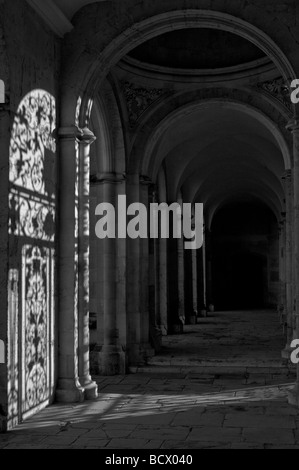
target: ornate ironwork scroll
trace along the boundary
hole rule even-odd
[[[19,359],[18,343],[19,329],[19,313],[18,309],[19,303],[19,272],[15,269],[9,269],[8,290],[8,309],[9,313],[8,318],[8,357],[7,361],[8,377],[8,407],[9,429],[17,425],[19,420]]]
[[[55,125],[56,114],[55,107],[55,100],[50,94],[42,90],[36,90],[25,97],[18,109],[14,122],[12,132],[10,150],[10,182],[17,186],[42,195],[49,195],[49,191],[45,184],[50,177],[46,174],[46,163],[45,159],[47,151],[54,154],[56,150],[55,140],[52,135]]]
[[[24,343],[23,365],[23,411],[26,412],[34,408],[44,401],[48,398],[49,382],[49,361],[50,329],[50,253],[50,249],[28,246],[23,246],[23,297],[22,301],[23,307],[23,326],[22,330]]]
[[[46,92],[41,90],[36,90],[25,97],[18,109],[13,125],[10,149],[10,179],[11,187],[9,200],[10,208],[9,233],[18,237],[22,236],[37,240],[54,241],[55,229],[55,190],[51,173],[53,169],[56,146],[52,135],[55,125],[55,99]]]
[[[12,298],[18,298],[18,303],[11,301],[10,311],[16,311],[16,331],[10,338],[11,359],[9,367],[10,414],[13,419],[27,417],[37,408],[47,403],[51,397],[54,384],[53,366],[54,354],[54,289],[55,281],[54,266],[55,250],[56,186],[55,140],[52,135],[56,125],[55,98],[44,90],[34,90],[24,97],[18,108],[13,125],[10,146],[9,234],[13,250],[10,262],[13,268],[11,271],[15,276],[19,275],[18,292],[11,294]],[[11,293],[15,292],[15,287],[11,287]],[[17,354],[18,361],[12,356]]]

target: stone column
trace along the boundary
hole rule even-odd
[[[5,350],[5,359],[4,363],[0,362],[0,432],[9,429],[14,425],[18,424],[18,405],[19,401],[18,380],[17,376],[18,370],[18,343],[17,339],[18,335],[17,327],[18,315],[17,291],[18,287],[18,272],[12,269],[10,256],[9,241],[9,232],[8,228],[9,212],[9,205],[8,201],[9,189],[9,157],[11,116],[9,110],[9,105],[0,105],[0,152],[1,174],[0,197],[0,284],[2,287],[0,290],[0,302],[1,306],[0,323],[0,340],[4,342]]]
[[[198,306],[198,278],[197,273],[198,275],[197,258],[198,250],[192,250],[192,280],[193,308],[193,314],[197,316],[198,314],[199,307]]]
[[[168,241],[168,276],[168,330],[169,334],[181,334],[184,330],[184,326],[182,320],[182,315],[184,315],[183,308],[184,305],[183,300],[184,295],[183,290],[184,285],[182,281],[183,253],[180,243],[180,240],[173,237],[173,217],[171,212],[170,215],[170,237]]]
[[[281,313],[285,318],[286,314],[286,255],[285,251],[286,239],[286,221],[284,217],[280,222],[278,227],[279,243],[279,308]],[[285,214],[281,214],[284,216],[285,218]]]
[[[59,161],[60,187],[59,202],[60,200],[59,241],[59,310],[58,314],[59,350],[58,383],[56,393],[56,401],[61,402],[80,402],[84,400],[84,389],[79,382],[78,359],[78,242],[78,210],[79,156],[79,141],[83,136],[83,132],[75,126],[68,128],[61,128],[58,133],[60,141],[60,156]]]
[[[90,331],[90,340],[92,349],[90,353],[91,370],[93,374],[97,375],[98,355],[102,348],[104,343],[104,303],[103,285],[104,281],[103,262],[104,255],[103,250],[103,242],[97,238],[95,229],[98,218],[96,215],[96,208],[98,204],[104,201],[102,193],[103,186],[93,182],[94,175],[91,180],[91,184],[90,191],[91,195],[90,200],[90,268],[89,272],[90,278],[90,314],[92,314],[93,320],[92,328]]]
[[[167,296],[168,291],[167,284],[168,286],[167,275],[168,274],[167,267],[168,262],[167,255],[167,239],[160,239],[158,244],[159,246],[159,277],[158,281],[159,287],[159,308],[160,316],[159,327],[164,337],[168,334],[168,294]]]
[[[203,247],[196,251],[197,265],[197,291],[198,307],[198,311],[199,315],[201,315],[201,311],[205,309],[206,304],[205,287],[205,264],[204,249],[204,245]]]
[[[293,259],[295,270],[295,277],[294,282],[295,292],[293,292],[295,299],[295,335],[296,339],[299,339],[299,121],[295,120],[288,125],[288,129],[292,132],[293,138],[293,157],[294,161],[293,180],[293,188],[294,192],[293,197],[293,217],[294,223],[293,227],[294,239],[293,247],[294,251],[293,255]],[[297,382],[293,391],[289,392],[289,399],[290,403],[299,406],[299,364],[297,367]]]
[[[140,285],[140,258],[141,254],[140,249],[140,240],[128,238],[127,243],[127,261],[128,265],[127,270],[127,334],[128,340],[127,344],[128,350],[128,358],[130,366],[142,364],[143,360],[140,353],[141,335],[141,319],[139,299]],[[139,189],[139,174],[135,175],[128,175],[127,186],[127,204],[138,203],[140,198]]]
[[[158,265],[159,273],[159,277],[157,280],[159,291],[159,312],[160,316],[159,323],[159,327],[164,337],[168,334],[168,240],[164,238],[161,238],[161,233],[158,242],[158,248],[159,252],[158,255],[159,261]],[[158,177],[157,182],[158,193],[157,196],[157,201],[160,204],[165,203],[167,199],[166,183],[164,171],[161,167]]]
[[[142,238],[139,240],[140,244],[140,282],[141,280],[139,296],[140,294],[141,332],[141,349],[142,355],[146,360],[151,357],[156,353],[150,344],[150,313],[149,304],[150,300],[149,296],[150,292],[150,278],[149,271],[150,267],[149,260],[150,253],[149,252],[149,239]],[[149,215],[149,190],[151,183],[149,178],[141,176],[140,179],[140,203],[146,207]],[[148,226],[148,237],[150,232]],[[148,221],[149,223],[149,216]]]
[[[184,253],[183,251],[184,259],[184,288],[185,310],[185,316],[186,324],[189,325],[194,323],[194,313],[193,302],[193,258],[192,260],[194,250],[184,250],[183,246]]]
[[[285,271],[286,293],[285,307],[287,319],[287,341],[286,346],[282,353],[282,357],[285,359],[290,359],[291,350],[290,345],[293,339],[294,322],[293,311],[293,268],[292,264],[293,242],[292,225],[293,203],[292,196],[293,198],[292,185],[292,173],[290,169],[286,173],[283,179],[285,188],[286,209],[285,230]]]
[[[206,235],[204,236],[203,249],[203,259],[202,257],[203,265],[203,295],[204,305],[208,308],[207,302],[208,304],[207,295],[207,261],[206,242]]]
[[[149,242],[149,306],[150,328],[150,342],[156,352],[160,352],[162,345],[162,333],[160,327],[161,322],[160,311],[160,296],[159,273],[160,266],[159,265],[159,239],[150,237]],[[154,185],[149,185],[149,204],[153,204],[156,203],[156,190]]]
[[[186,324],[185,301],[185,262],[184,255],[185,257],[184,248],[184,240],[183,236],[177,240],[178,244],[178,255],[177,253],[178,259],[178,315],[182,325]]]
[[[124,288],[125,284],[125,239],[118,239],[118,196],[125,194],[125,179],[123,175],[118,175],[113,174],[104,174],[99,176],[97,183],[103,185],[103,196],[104,200],[99,202],[110,203],[115,209],[115,216],[116,238],[107,238],[98,242],[102,244],[104,279],[103,278],[104,304],[104,343],[101,352],[97,353],[98,361],[97,368],[99,374],[104,376],[123,375],[126,373],[126,363],[125,344],[126,340],[125,325],[125,305],[124,300],[125,292]]]
[[[205,281],[205,298],[206,304],[207,310],[209,305],[212,301],[214,302],[213,298],[213,294],[212,271],[212,259],[211,232],[206,230],[206,234],[204,248],[204,261],[205,277],[204,275]]]
[[[85,391],[85,399],[97,399],[98,391],[97,383],[93,382],[90,373],[90,352],[89,309],[89,259],[90,237],[90,146],[95,142],[96,138],[89,129],[85,128],[80,139],[79,166],[79,227],[79,290],[78,294],[79,312],[79,376],[80,382]]]

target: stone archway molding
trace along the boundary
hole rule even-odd
[[[232,15],[220,12],[207,10],[198,10],[190,9],[164,13],[146,19],[133,25],[128,30],[124,31],[107,46],[99,56],[97,61],[92,60],[88,65],[89,74],[85,74],[87,63],[80,70],[84,77],[82,81],[78,80],[78,72],[79,66],[75,68],[75,74],[74,81],[81,90],[85,90],[85,95],[82,100],[81,116],[86,116],[86,112],[90,98],[94,95],[102,81],[107,75],[112,67],[125,55],[131,50],[146,41],[152,38],[170,31],[188,28],[203,28],[220,29],[240,36],[254,44],[259,48],[275,63],[285,80],[289,83],[296,78],[295,72],[289,60],[277,44],[265,33],[253,25]]]
[[[205,108],[214,104],[217,105],[221,104],[224,108],[243,112],[255,119],[262,125],[268,129],[275,139],[282,153],[286,170],[291,169],[291,164],[292,160],[290,150],[278,126],[267,116],[259,110],[252,106],[241,102],[223,99],[213,99],[203,101],[201,100],[194,103],[185,105],[170,114],[158,125],[153,133],[148,140],[148,145],[145,150],[144,158],[141,164],[141,174],[146,174],[155,181],[161,162],[155,162],[155,152],[162,136],[176,121],[197,111],[201,108]]]

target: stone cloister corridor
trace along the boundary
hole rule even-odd
[[[0,4],[0,356],[0,448],[194,449],[201,448],[299,448],[299,358],[293,353],[299,340],[299,117],[299,6],[292,0],[242,0],[235,2],[200,0],[166,0],[153,2],[134,0],[3,0]]]
[[[0,436],[0,449],[57,449],[61,448],[81,449],[208,449],[298,449],[299,411],[287,404],[287,396],[295,377],[295,369],[282,366],[279,351],[284,343],[277,313],[270,310],[259,311],[229,312],[214,313],[210,317],[201,319],[199,325],[188,326],[184,335],[168,336],[161,354],[151,360],[149,364],[128,375],[111,377],[95,377],[99,387],[99,399],[79,405],[53,405],[30,419],[7,435]]]

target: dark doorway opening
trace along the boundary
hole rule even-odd
[[[216,301],[220,310],[253,309],[262,309],[266,307],[265,299],[266,295],[265,290],[267,279],[265,279],[267,261],[266,257],[260,256],[252,253],[244,252],[240,252],[233,255],[225,255],[216,259],[214,263],[214,290],[216,294]]]
[[[265,205],[257,200],[252,202],[232,203],[224,207],[216,213],[209,235],[209,244],[208,257],[211,268],[209,295],[217,310],[245,310],[271,308],[277,303],[279,290],[279,253],[277,220],[271,210]]]

